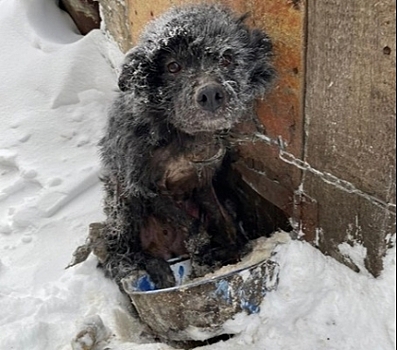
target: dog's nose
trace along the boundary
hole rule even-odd
[[[220,107],[221,107],[224,102],[225,98],[225,93],[223,89],[220,85],[216,84],[209,84],[199,89],[199,90],[196,96],[197,103],[202,109],[207,111],[214,112]]]

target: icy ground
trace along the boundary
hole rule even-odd
[[[96,145],[104,126],[107,108],[116,88],[116,68],[120,64],[121,54],[100,31],[94,31],[85,37],[80,36],[67,16],[60,11],[51,0],[0,0],[0,291],[0,350],[45,350],[70,349],[72,340],[84,324],[100,317],[106,330],[101,333],[104,339],[96,348],[117,350],[128,349],[144,350],[169,349],[168,345],[152,343],[141,334],[142,326],[128,315],[127,302],[113,283],[103,277],[92,257],[81,265],[65,270],[75,247],[84,241],[89,223],[101,220],[101,189],[98,179],[99,163]],[[208,350],[319,350],[391,350],[395,348],[395,247],[389,251],[385,259],[385,270],[377,280],[365,272],[355,273],[303,242],[289,241],[279,247],[275,258],[281,266],[279,289],[265,297],[259,314],[248,316],[241,315],[237,321],[242,332],[228,341],[202,347]]]

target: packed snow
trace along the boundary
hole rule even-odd
[[[160,350],[171,349],[170,345],[155,343],[145,334],[143,326],[129,314],[129,302],[112,281],[104,277],[92,256],[82,264],[65,270],[76,247],[84,243],[89,223],[103,220],[101,186],[98,178],[100,170],[97,144],[106,122],[106,111],[117,89],[116,79],[122,56],[116,45],[111,42],[101,30],[95,30],[82,37],[68,16],[50,0],[0,0],[0,271],[0,350],[53,350],[76,349],[92,349],[132,350]],[[258,315],[239,314],[231,324],[238,333],[232,339],[199,348],[209,350],[279,350],[283,349],[312,350],[392,350],[396,347],[395,334],[395,247],[389,250],[384,260],[385,268],[381,276],[375,279],[365,271],[357,274],[304,242],[288,239],[276,247],[276,254],[273,258],[280,266],[279,288],[265,297]],[[358,260],[365,252],[359,247],[354,247]],[[353,248],[342,245],[341,252]]]

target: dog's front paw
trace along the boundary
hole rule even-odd
[[[153,281],[157,289],[173,287],[176,285],[176,281],[174,275],[168,262],[162,259],[158,258],[148,258],[145,263],[145,269],[149,275],[151,280]]]
[[[131,269],[126,277],[122,278],[120,281],[125,292],[147,291],[172,287],[176,285],[175,277],[169,265],[165,260],[146,256],[140,258],[136,269]]]
[[[120,280],[122,286],[124,290],[127,294],[132,292],[149,291],[157,289],[155,284],[148,273],[142,269],[134,271],[126,277]]]
[[[150,275],[147,271],[143,270],[137,270],[120,280],[123,290],[128,294],[132,292],[144,292],[149,291],[171,287],[175,286],[175,279],[173,275],[171,276],[167,274],[161,275],[160,273],[156,273],[154,276]]]

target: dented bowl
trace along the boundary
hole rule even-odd
[[[132,287],[128,288],[128,281],[124,282],[124,287],[143,322],[148,325],[155,334],[161,338],[178,341],[188,341],[192,340],[203,341],[227,333],[224,327],[225,322],[231,319],[237,314],[243,312],[248,314],[259,313],[260,305],[267,292],[277,289],[279,271],[278,264],[269,260],[263,260],[257,264],[247,267],[234,270],[221,275],[217,275],[207,279],[201,279],[175,287],[157,290],[139,291]],[[187,262],[183,262],[175,269],[180,271],[188,266]]]

